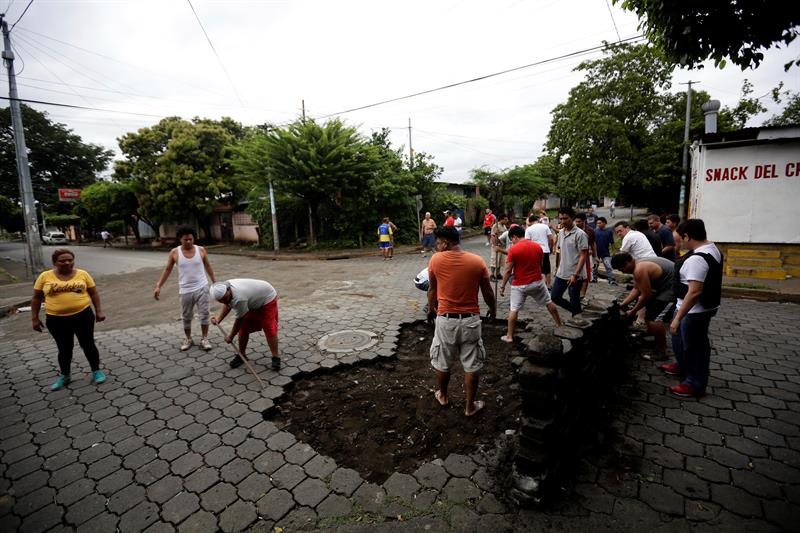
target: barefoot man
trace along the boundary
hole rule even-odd
[[[484,401],[475,401],[479,380],[478,373],[484,365],[486,355],[481,336],[481,324],[478,297],[479,288],[489,309],[489,316],[493,318],[496,314],[495,298],[489,279],[489,273],[482,258],[460,249],[460,235],[453,225],[436,229],[436,249],[438,253],[434,254],[429,263],[428,320],[435,321],[435,331],[430,350],[431,363],[437,374],[438,389],[435,393],[436,400],[443,406],[450,404],[447,392],[450,378],[450,367],[456,359],[460,360],[464,373],[466,397],[465,416],[473,416],[484,407]]]
[[[207,273],[212,283],[216,281],[215,275],[204,248],[194,244],[196,234],[193,228],[185,226],[178,228],[176,236],[182,245],[171,250],[169,255],[167,264],[154,289],[154,299],[159,300],[161,289],[176,263],[178,267],[178,279],[183,323],[185,338],[179,350],[186,351],[193,345],[191,333],[191,326],[195,307],[201,324],[201,347],[208,352],[212,347],[208,339],[209,310]]]

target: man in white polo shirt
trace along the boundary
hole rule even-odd
[[[627,221],[618,221],[614,226],[614,232],[622,241],[620,252],[624,252],[629,253],[635,260],[640,260],[657,257],[654,249],[644,234],[631,228]]]
[[[541,268],[541,272],[545,277],[548,288],[551,284],[551,273],[550,254],[553,243],[553,234],[549,226],[542,222],[540,218],[535,215],[528,216],[528,225],[525,231],[525,239],[530,240],[539,244],[543,252],[543,256]]]

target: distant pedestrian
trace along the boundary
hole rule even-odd
[[[432,256],[429,265],[430,288],[428,292],[429,320],[435,320],[435,331],[430,350],[431,363],[437,374],[438,389],[435,393],[436,400],[443,406],[449,405],[448,389],[451,366],[457,358],[464,369],[464,382],[466,394],[465,416],[473,416],[484,408],[484,402],[476,399],[480,371],[485,364],[486,354],[481,335],[481,323],[478,296],[479,290],[489,308],[488,315],[494,319],[496,315],[495,298],[489,279],[489,273],[482,258],[474,254],[463,251],[460,247],[460,236],[454,228],[444,227],[436,230],[437,240],[437,253]]]
[[[620,251],[630,253],[635,259],[644,259],[657,256],[652,246],[645,235],[631,228],[627,221],[618,221],[614,226],[614,232],[622,241]]]
[[[104,248],[108,247],[112,247],[111,237],[112,237],[111,233],[109,232],[105,229],[104,228],[101,232],[101,237],[103,241],[103,246]]]
[[[513,279],[511,283],[510,306],[508,317],[507,334],[500,339],[506,342],[512,342],[519,310],[523,307],[528,295],[538,304],[546,306],[557,326],[562,325],[557,309],[551,298],[543,277],[541,267],[544,254],[541,247],[537,242],[525,238],[525,230],[519,226],[513,226],[508,232],[514,246],[508,252],[504,274],[500,288],[500,295],[504,296],[505,288],[513,271]]]
[[[605,217],[598,217],[598,226],[595,232],[595,241],[597,253],[597,259],[594,264],[593,279],[598,279],[598,268],[600,261],[604,265],[608,283],[610,285],[616,285],[615,277],[611,263],[611,253],[614,241],[614,234],[612,230],[607,227],[607,221]]]
[[[548,226],[549,229],[551,225],[549,216],[548,215],[546,210],[543,209],[539,211],[539,222],[547,226]]]
[[[615,255],[611,260],[613,268],[627,274],[633,274],[633,289],[620,304],[623,308],[636,301],[635,306],[627,312],[627,316],[635,316],[641,308],[645,310],[644,318],[647,329],[655,336],[655,355],[652,359],[663,360],[666,356],[666,330],[665,325],[672,317],[673,303],[674,299],[673,292],[674,263],[666,258],[660,257],[650,258],[636,261],[627,251]]]
[[[459,233],[461,233],[463,229],[463,222],[458,211],[457,213],[456,211],[453,225]]]
[[[588,239],[585,233],[574,224],[575,212],[571,207],[562,207],[559,211],[559,222],[563,227],[558,234],[558,245],[561,254],[561,258],[551,290],[551,298],[554,303],[571,312],[574,317],[581,312],[580,292],[582,281],[585,277],[585,265],[588,259],[589,250]],[[569,293],[569,301],[563,298],[564,291]]]
[[[589,206],[585,214],[585,222],[586,226],[587,226],[593,230],[596,229],[597,223],[597,216],[594,209],[594,206]]]
[[[451,211],[448,210],[443,213],[446,218],[444,224],[442,225],[447,226],[455,226],[455,219],[452,214]]]
[[[662,224],[659,216],[654,214],[648,215],[648,224],[650,229],[659,237],[662,247],[659,255],[673,262],[676,260],[675,247],[675,242],[673,233],[666,225]]]
[[[204,247],[195,245],[196,233],[192,227],[184,226],[177,229],[176,236],[181,245],[170,250],[167,263],[154,289],[154,299],[159,300],[161,289],[171,273],[174,266],[178,266],[178,281],[182,315],[182,320],[185,337],[180,347],[180,351],[186,351],[193,345],[193,341],[191,332],[193,315],[196,310],[201,326],[202,337],[201,344],[202,349],[206,351],[211,350],[212,346],[208,338],[209,317],[208,278],[213,282],[217,281]]]
[[[223,304],[219,315],[210,317],[213,324],[220,324],[232,310],[235,319],[230,331],[225,338],[225,342],[230,344],[237,334],[239,353],[245,359],[250,334],[259,331],[264,332],[271,354],[271,368],[276,371],[280,369],[281,363],[278,345],[278,295],[274,287],[267,281],[241,278],[216,283],[209,289],[214,299]],[[240,357],[234,357],[228,365],[233,369],[244,363]]]
[[[392,259],[393,253],[393,243],[392,241],[393,231],[389,222],[389,217],[384,217],[382,223],[378,228],[377,232],[379,243],[379,249],[382,255],[384,261]]]
[[[675,253],[676,259],[682,255],[681,238],[677,231],[677,228],[681,220],[680,216],[676,214],[671,214],[667,216],[665,224],[672,232],[675,245]]]
[[[98,291],[95,282],[88,272],[75,268],[75,254],[67,248],[59,248],[54,251],[51,257],[54,268],[41,273],[35,282],[33,295],[31,300],[32,326],[35,331],[42,332],[44,327],[39,317],[42,300],[45,304],[46,326],[57,345],[60,374],[51,386],[51,390],[56,391],[69,384],[71,380],[71,365],[75,336],[77,338],[92,371],[92,380],[98,384],[106,381],[106,376],[100,368],[100,359],[94,336],[94,324],[105,320]]]
[[[721,301],[723,266],[723,255],[713,242],[707,240],[706,227],[701,219],[689,219],[679,223],[678,230],[682,243],[689,252],[677,261],[674,289],[677,298],[676,313],[670,325],[670,330],[676,362],[660,366],[665,373],[683,377],[683,382],[670,388],[672,393],[681,397],[696,397],[704,394],[708,383],[711,348],[708,333],[711,318],[717,314]]]
[[[503,267],[505,261],[504,256],[501,252],[505,250],[500,240],[501,235],[507,231],[508,216],[504,214],[500,214],[492,228],[491,233],[491,239],[492,245],[489,264],[491,272],[491,280],[498,280],[502,277]]]
[[[496,220],[496,216],[495,216],[490,208],[486,208],[485,213],[483,227],[483,231],[486,238],[486,246],[491,246],[491,230]]]
[[[612,199],[609,204],[610,217],[613,219],[615,216],[615,199]]]
[[[588,290],[589,283],[596,281],[592,276],[593,271],[592,266],[594,260],[595,262],[597,255],[595,237],[595,230],[588,226],[586,221],[587,215],[577,212],[575,220],[575,225],[586,233],[589,247],[588,251],[588,255],[585,266],[585,270],[586,276],[583,278],[581,288],[581,299],[585,298]]]
[[[423,221],[421,222],[422,242],[421,241],[422,249],[422,255],[425,256],[427,252],[434,250],[435,246],[435,238],[434,231],[437,226],[436,222],[431,217],[430,212],[426,212]]]
[[[550,253],[554,242],[553,234],[552,230],[535,215],[531,215],[528,219],[528,225],[525,231],[525,238],[539,244],[543,252],[541,271],[545,277],[548,288],[550,287],[552,282],[551,275]]]

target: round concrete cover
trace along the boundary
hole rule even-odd
[[[320,350],[336,353],[343,353],[359,351],[369,348],[378,343],[378,337],[376,333],[362,330],[344,330],[325,335],[319,340],[318,345]]]

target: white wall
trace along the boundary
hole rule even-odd
[[[692,185],[690,200],[690,217],[704,219],[711,240],[720,242],[765,243],[789,243],[800,244],[800,224],[796,215],[800,210],[800,139],[787,142],[777,142],[769,144],[725,147],[710,145],[703,145],[693,148]]]

